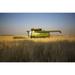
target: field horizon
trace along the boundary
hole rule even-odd
[[[40,38],[31,38],[26,35],[0,35],[0,41],[12,41],[25,40],[30,40],[40,42],[38,41],[43,42],[56,41],[60,41],[58,40],[63,41],[64,40],[75,41],[75,35],[51,35],[50,37]]]

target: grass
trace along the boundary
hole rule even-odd
[[[9,37],[10,40],[9,41],[7,37],[5,40],[5,37],[1,39],[1,38],[2,36],[0,37],[1,41],[0,42],[0,62],[75,62],[75,38],[73,37],[64,37],[60,36],[48,38],[37,38],[39,39],[35,38],[36,39],[25,38],[11,39],[13,37]]]

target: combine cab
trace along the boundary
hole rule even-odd
[[[59,30],[55,30],[47,31],[40,29],[42,28],[38,28],[36,29],[32,28],[31,31],[27,31],[28,35],[28,37],[35,38],[46,37],[50,37],[50,33],[53,32],[57,32],[61,33],[61,31]]]

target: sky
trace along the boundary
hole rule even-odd
[[[61,30],[62,32],[62,34],[71,35],[72,34],[73,35],[74,34],[75,36],[75,14],[73,13],[0,13],[0,35],[10,34],[10,35],[25,34],[26,34],[26,31],[31,29],[32,28],[42,28],[44,30]]]

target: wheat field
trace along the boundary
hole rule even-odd
[[[21,35],[18,35],[14,36],[0,36],[0,62],[75,62],[75,36],[51,36],[47,38],[28,38],[27,36]]]
[[[18,35],[14,36],[10,35],[12,36],[8,35],[10,36],[0,36],[0,41],[14,41],[27,40],[31,40],[35,42],[48,42],[53,41],[51,42],[58,41],[65,41],[63,40],[71,41],[75,41],[75,36],[62,36],[64,35],[60,36],[62,35],[56,36],[51,36],[47,38],[30,38],[26,36],[22,35]]]

